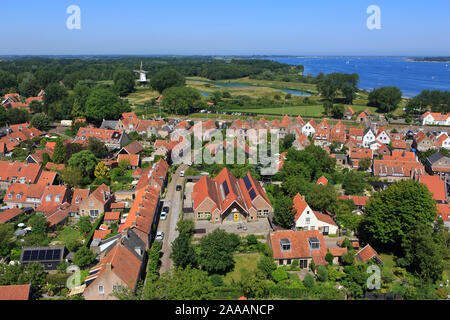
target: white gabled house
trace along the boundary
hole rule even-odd
[[[450,114],[444,114],[438,113],[427,112],[422,115],[422,117],[421,115],[422,125],[439,125],[450,126]]]
[[[371,128],[367,128],[365,132],[364,133],[363,140],[362,144],[364,148],[369,148],[371,144],[377,140],[375,135]]]
[[[302,128],[302,133],[307,136],[311,136],[315,134],[316,132],[317,124],[313,121],[315,120],[310,120],[309,122],[305,124]]]
[[[389,134],[382,128],[380,128],[377,133],[376,140],[381,143],[384,144],[388,145],[389,144],[391,140]]]
[[[338,226],[331,216],[312,210],[304,199],[299,193],[294,197],[293,202],[295,218],[295,228],[298,230],[317,230],[325,235],[332,234],[337,234],[338,230]]]

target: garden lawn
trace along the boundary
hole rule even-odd
[[[65,226],[61,233],[55,240],[55,241],[59,241],[65,244],[63,245],[66,245],[68,243],[80,240],[82,239],[82,235],[75,228],[68,225],[66,226]]]
[[[260,253],[250,253],[248,254],[237,254],[234,256],[235,264],[234,270],[226,274],[224,278],[224,283],[231,284],[232,279],[236,282],[240,281],[241,278],[247,274],[250,274],[255,272],[257,268],[257,265],[260,259]]]

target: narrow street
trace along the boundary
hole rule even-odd
[[[163,206],[169,206],[169,212],[166,220],[160,220],[157,232],[161,231],[164,232],[164,236],[162,249],[162,253],[160,273],[163,273],[169,270],[173,267],[173,263],[170,257],[172,250],[172,242],[178,237],[178,231],[176,231],[176,227],[182,208],[182,191],[176,191],[176,186],[179,185],[183,186],[184,177],[180,177],[180,172],[187,170],[188,166],[183,163],[176,171],[172,177],[172,181],[167,185],[167,191]]]

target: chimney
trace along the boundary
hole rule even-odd
[[[136,222],[134,220],[132,223],[132,227],[136,227]]]
[[[111,267],[111,262],[107,262],[109,263],[106,263],[106,271],[109,272],[110,272],[112,268]]]

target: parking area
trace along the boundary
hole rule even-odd
[[[245,230],[242,228],[238,229],[238,222],[225,222],[217,224],[212,223],[206,220],[198,221],[195,222],[195,229],[205,229],[206,233],[199,234],[195,234],[194,237],[202,237],[210,233],[216,229],[220,228],[229,233],[234,233],[243,236],[250,235],[250,234],[266,236],[271,230],[271,228],[268,219],[262,219],[255,222],[245,223],[247,230]],[[242,221],[240,225],[244,224]]]

